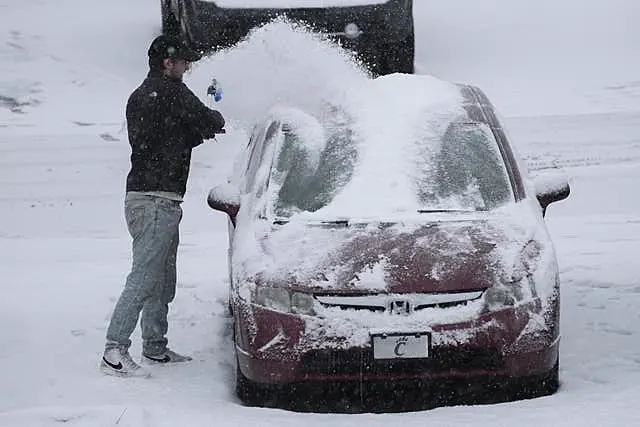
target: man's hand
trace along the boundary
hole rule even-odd
[[[215,139],[216,135],[221,134],[225,134],[227,130],[223,129],[219,129],[211,133],[203,134],[202,137],[204,139]]]

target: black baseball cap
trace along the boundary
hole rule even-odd
[[[161,61],[168,58],[177,58],[192,62],[198,61],[203,55],[199,52],[192,49],[182,40],[176,37],[164,35],[160,35],[153,40],[149,48],[148,53],[149,59],[155,61]]]

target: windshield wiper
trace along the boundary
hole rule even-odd
[[[345,219],[340,219],[342,220],[338,220],[320,221],[315,223],[315,224],[326,225],[339,225],[347,227],[349,226],[349,220]],[[284,225],[289,223],[289,219],[283,219],[280,218],[273,220],[273,224],[276,225]]]
[[[444,213],[463,212],[474,212],[477,210],[472,210],[452,209],[420,209],[416,211],[419,213]]]
[[[349,220],[345,219],[340,219],[342,220],[321,221],[321,224],[326,225],[342,225],[346,227],[350,226],[349,225]]]

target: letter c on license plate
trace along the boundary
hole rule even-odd
[[[374,359],[405,359],[426,358],[430,357],[430,348],[431,340],[430,333],[400,333],[378,334],[372,334],[372,342]]]

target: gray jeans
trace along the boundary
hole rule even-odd
[[[131,344],[130,337],[136,326],[141,313],[141,324],[143,343],[143,353],[150,355],[158,355],[164,352],[167,346],[166,334],[168,329],[168,304],[174,299],[176,287],[176,258],[179,239],[179,226],[182,216],[182,210],[179,202],[160,197],[136,194],[127,194],[125,201],[125,216],[129,232],[133,239],[132,249],[133,257],[131,271],[127,278],[124,289],[115,307],[106,335],[106,349],[117,348],[127,350]]]

